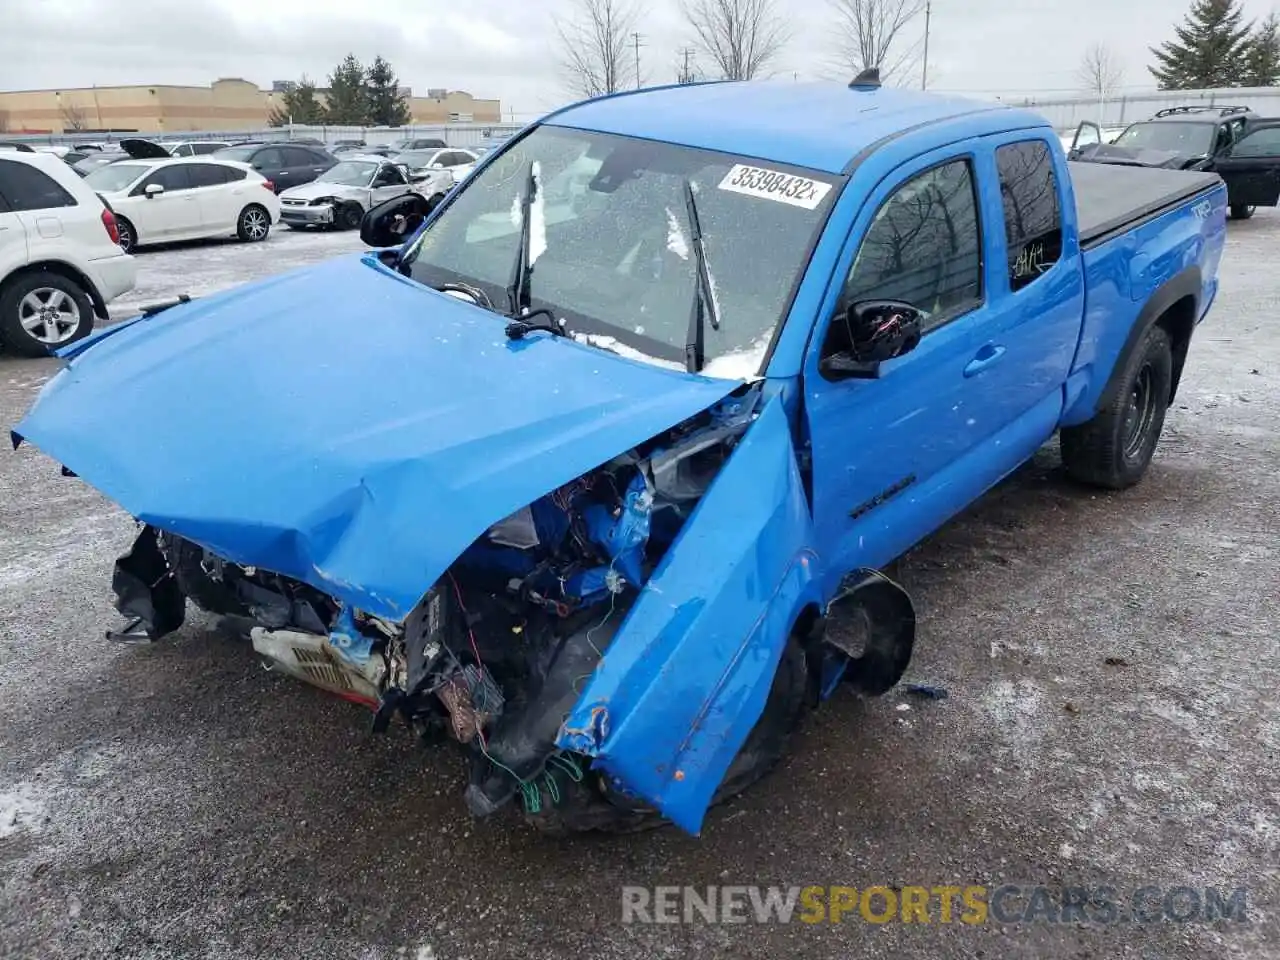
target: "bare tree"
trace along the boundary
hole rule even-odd
[[[1124,74],[1124,68],[1117,55],[1106,44],[1094,43],[1086,52],[1077,70],[1077,80],[1084,90],[1104,101],[1112,97],[1121,84]]]
[[[555,24],[561,49],[561,68],[567,84],[574,93],[584,97],[593,97],[615,92],[627,86],[636,79],[633,53],[630,47],[638,18],[638,9],[634,0],[572,0],[572,14],[566,19],[556,18]]]
[[[907,26],[925,11],[927,0],[833,0],[836,34],[842,66],[855,74],[869,68],[878,68],[882,81],[888,83],[896,76],[900,77],[919,62],[921,55],[920,42],[904,36]]]
[[[776,0],[682,0],[682,11],[693,31],[699,45],[713,61],[723,78],[733,80],[748,80],[760,75],[777,57],[790,38],[789,31],[776,9]]]
[[[59,97],[60,114],[63,131],[77,132],[85,129],[87,125],[87,117],[85,109]]]

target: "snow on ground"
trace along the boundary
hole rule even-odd
[[[137,313],[142,306],[187,294],[201,296],[334,257],[368,249],[359,238],[358,232],[297,231],[276,224],[266,242],[246,243],[237,240],[205,241],[142,248],[137,254],[138,276],[136,289],[109,304],[109,310],[112,320],[123,320]]]

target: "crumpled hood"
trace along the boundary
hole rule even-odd
[[[545,333],[508,342],[501,317],[414,283],[369,258],[341,258],[111,327],[61,353],[69,364],[46,384],[28,415],[14,430],[141,520],[194,540],[228,559],[296,577],[365,611],[399,621],[466,547],[487,528],[532,500],[716,403],[738,385],[643,364]]]
[[[294,187],[281,192],[280,197],[284,199],[300,199],[309,201],[325,197],[336,197],[342,199],[360,199],[367,195],[369,189],[330,182],[314,181]]]
[[[1104,144],[1088,147],[1083,150],[1079,159],[1086,161],[1159,168],[1179,169],[1196,162],[1197,158],[1188,157],[1177,152],[1151,149],[1134,149]]]

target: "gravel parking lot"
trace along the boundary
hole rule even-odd
[[[712,813],[701,839],[674,832],[551,843],[517,821],[471,822],[462,805],[463,768],[453,750],[424,751],[401,732],[373,738],[362,710],[261,669],[249,649],[194,615],[176,637],[153,646],[120,647],[101,639],[115,619],[108,592],[111,563],[128,542],[129,519],[28,446],[0,461],[0,957],[34,958],[382,958],[925,957],[1119,958],[1280,957],[1280,672],[1275,651],[1280,615],[1280,328],[1280,214],[1270,211],[1231,226],[1220,301],[1194,342],[1187,372],[1150,475],[1137,489],[1113,496],[1082,489],[1063,477],[1054,446],[901,562],[899,574],[916,598],[922,622],[910,679],[946,687],[946,700],[914,700],[901,691],[867,702],[842,692],[809,719],[788,762],[747,796]],[[868,924],[853,913],[842,924],[622,924],[621,885],[982,885],[1113,886],[1121,897],[1144,886],[1247,888],[1248,921]],[[264,245],[208,244],[142,253],[139,289],[117,305],[118,314],[181,292],[203,293],[359,247],[355,235],[281,233]],[[0,359],[0,415],[10,424],[25,410],[54,363]]]

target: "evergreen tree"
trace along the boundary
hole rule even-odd
[[[1280,21],[1273,11],[1261,23],[1251,38],[1247,58],[1247,67],[1245,85],[1253,87],[1268,87],[1280,85]]]
[[[297,124],[318,125],[324,123],[325,109],[316,96],[316,85],[304,75],[299,82],[293,85],[282,95],[280,105],[272,109],[268,124],[278,127],[291,123]]]
[[[337,125],[364,125],[369,123],[370,106],[365,80],[365,70],[354,54],[348,54],[329,76],[325,122]]]
[[[395,74],[390,64],[378,55],[366,71],[365,82],[369,108],[369,122],[374,125],[391,126],[401,126],[410,122],[410,110],[406,97],[401,94]]]
[[[1192,0],[1191,8],[1182,25],[1174,27],[1176,40],[1164,42],[1159,48],[1150,48],[1157,62],[1148,68],[1162,89],[1199,89],[1241,86],[1245,81],[1248,69],[1247,62],[1251,47],[1250,34],[1253,23],[1242,23],[1243,13],[1237,0]]]

